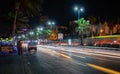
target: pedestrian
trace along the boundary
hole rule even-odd
[[[18,54],[18,55],[22,55],[22,41],[21,40],[17,42]]]

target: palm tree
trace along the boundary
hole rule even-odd
[[[78,32],[75,32],[75,28],[77,27],[77,22],[76,24],[73,20],[73,23],[71,20],[68,27],[68,31],[70,32],[68,32],[70,35],[71,36],[74,38],[76,38],[78,37],[77,34],[78,36]],[[62,33],[63,33],[63,32],[62,31]]]
[[[16,28],[16,30],[15,28],[16,32],[21,31],[24,29],[30,29],[30,27],[28,23],[29,23],[29,20],[27,16],[23,15],[23,13],[19,11],[17,18],[16,17],[16,23],[15,20],[14,20],[14,24]],[[15,15],[11,10],[8,14],[9,20],[11,22],[13,22],[13,19],[15,19],[14,17]],[[17,25],[16,27],[15,22]]]
[[[52,34],[52,30],[50,29],[45,29],[44,31],[43,29],[42,36],[44,39],[50,38],[48,37]]]
[[[41,7],[42,0],[34,0],[36,1],[32,0],[14,0],[15,4],[15,14],[14,19],[13,30],[12,35],[14,36],[16,28],[16,25],[17,19],[19,15],[18,16],[19,12],[22,13],[26,18],[26,16],[29,17],[39,16],[40,15]]]
[[[78,25],[78,27],[76,27],[76,31],[78,31],[80,35],[80,31],[81,33],[81,44],[83,47],[83,37],[84,39],[83,34],[84,36],[83,32],[87,29],[89,28],[90,24],[89,20],[84,20],[86,19],[82,18],[77,21]]]
[[[28,23],[29,23],[29,18],[26,16],[21,12],[18,13],[18,18],[16,19],[17,23],[17,25],[16,30],[19,31],[23,29],[29,29],[30,27]]]

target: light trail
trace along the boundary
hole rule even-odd
[[[100,66],[92,64],[87,63],[88,66],[98,70],[109,74],[120,74],[120,72],[110,69]]]
[[[61,54],[59,55],[65,58],[72,59],[71,57],[64,54]]]

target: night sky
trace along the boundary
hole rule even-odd
[[[41,11],[42,16],[48,16],[49,19],[54,21],[59,25],[68,23],[70,20],[74,20],[77,19],[77,11],[76,13],[73,9],[73,7],[77,5],[84,8],[84,12],[82,14],[81,12],[81,17],[89,18],[87,17],[92,16],[98,17],[98,16],[102,18],[103,17],[107,17],[105,16],[112,17],[120,17],[120,5],[118,1],[120,0],[44,0],[43,4],[42,5],[42,13]],[[4,31],[5,27],[11,27],[7,25],[6,26],[7,22],[9,23],[13,23],[6,20],[10,19],[7,17],[7,13],[11,10],[13,10],[13,6],[11,1],[14,1],[12,0],[0,0],[0,34],[6,33]],[[9,30],[10,30],[10,28],[6,28]],[[11,6],[10,4],[9,2],[11,2]]]
[[[120,16],[120,5],[118,1],[119,0],[44,0],[43,9],[43,15],[48,15],[50,19],[52,19],[58,22],[58,23],[62,23],[66,22],[66,24],[69,20],[76,19],[77,19],[77,12],[74,11],[73,8],[76,4],[77,5],[84,8],[85,11],[82,14],[81,12],[81,17],[95,16],[98,17],[98,16],[103,17],[107,17],[105,16],[112,17],[116,17]]]

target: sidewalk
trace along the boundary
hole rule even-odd
[[[15,55],[0,55],[0,74],[27,74],[27,72],[25,68],[25,64],[24,66],[25,63],[23,59],[23,56]]]

